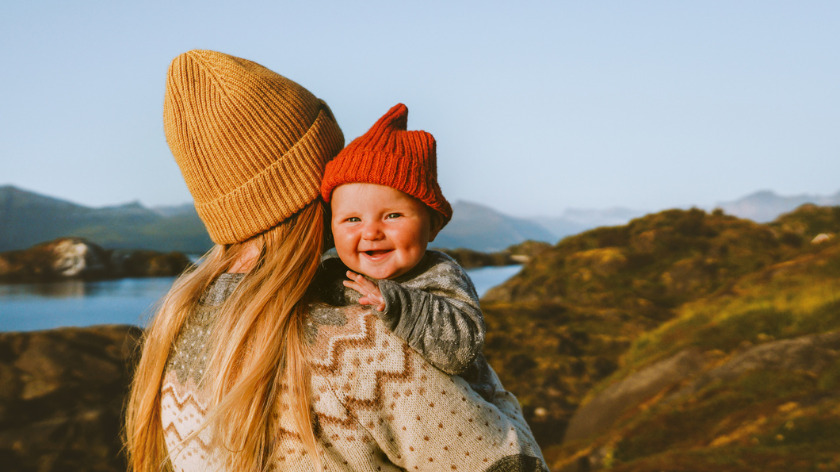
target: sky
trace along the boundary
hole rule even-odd
[[[766,188],[782,195],[829,195],[840,191],[840,4],[834,1],[450,1],[156,1],[85,1],[9,0],[0,7],[0,182],[95,208],[138,201],[147,206],[176,205],[192,201],[162,134],[162,109],[166,71],[172,58],[189,49],[213,49],[256,61],[304,86],[329,103],[348,141],[362,134],[393,105],[402,101],[409,107],[408,129],[425,129],[437,138],[439,182],[447,199],[477,202],[514,216],[559,216],[566,208],[626,208],[651,211],[688,206],[710,207]]]

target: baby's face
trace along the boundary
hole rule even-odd
[[[331,226],[338,255],[349,269],[376,279],[387,279],[396,277],[409,271],[422,259],[429,241],[434,238],[430,229],[430,217],[426,206],[418,200],[402,192],[389,187],[366,183],[349,183],[337,187],[332,194],[331,206],[332,214]]]

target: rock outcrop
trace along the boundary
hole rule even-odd
[[[80,238],[61,238],[37,245],[25,250],[0,253],[0,282],[8,283],[49,281],[74,278],[85,279],[96,279],[157,276],[174,276],[184,271],[191,263],[186,255],[176,252],[164,253],[146,250],[109,250]]]
[[[86,328],[72,328],[20,333],[0,333],[0,463],[5,471],[62,471],[66,470],[111,471],[126,470],[126,462],[120,444],[121,414],[130,379],[137,342],[141,334],[140,328],[120,325],[106,325]]]
[[[513,245],[502,251],[492,252],[481,252],[465,248],[451,249],[439,249],[452,257],[463,267],[467,269],[492,266],[502,266],[522,264],[526,263],[530,260],[552,246],[546,242],[528,240],[521,243]]]

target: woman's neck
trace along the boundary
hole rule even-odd
[[[243,243],[239,256],[230,266],[227,271],[229,273],[246,273],[251,271],[257,263],[261,252],[261,248],[258,240],[253,239]]]

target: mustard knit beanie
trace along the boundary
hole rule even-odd
[[[325,164],[340,151],[344,143],[344,137],[327,104],[296,83],[254,62],[214,51],[194,50],[180,55],[173,60],[168,71],[164,107],[164,127],[167,141],[195,202],[195,206],[213,241],[218,244],[241,242],[274,226],[291,216],[318,197]]]

